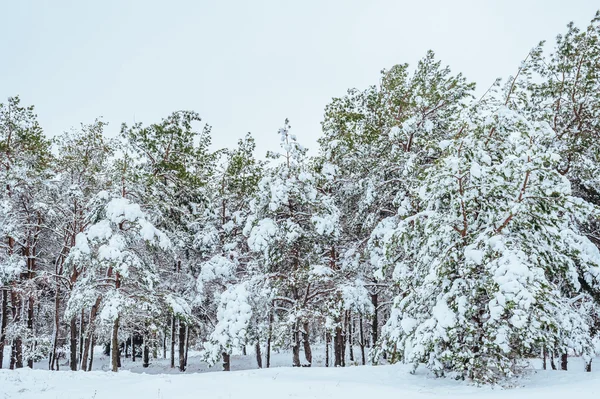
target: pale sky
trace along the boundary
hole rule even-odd
[[[413,65],[430,49],[455,72],[462,72],[484,92],[496,77],[512,75],[531,47],[546,38],[550,43],[570,20],[582,28],[587,25],[600,5],[597,0],[361,1],[344,0],[264,1],[158,1],[150,0],[54,1],[0,0],[0,102],[19,94],[24,104],[34,104],[42,126],[48,135],[54,135],[100,116],[109,123],[107,134],[116,135],[122,122],[154,123],[177,109],[196,110],[213,128],[213,142],[216,148],[231,147],[250,130],[256,139],[260,158],[268,150],[278,149],[277,130],[287,116],[300,142],[315,153],[324,107],[332,97],[342,96],[350,87],[364,88],[378,82],[380,70],[405,61]]]

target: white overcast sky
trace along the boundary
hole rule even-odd
[[[165,1],[142,0],[62,1],[0,0],[0,102],[19,94],[24,104],[34,104],[41,123],[48,135],[54,135],[100,116],[109,123],[107,134],[116,135],[122,122],[154,123],[177,109],[196,110],[213,128],[213,142],[216,147],[231,147],[249,131],[256,137],[259,156],[278,147],[277,129],[286,117],[290,118],[292,129],[302,144],[315,151],[324,107],[332,97],[342,96],[349,87],[364,88],[378,81],[380,70],[405,61],[413,65],[430,49],[455,72],[462,72],[483,91],[498,77],[512,75],[531,47],[544,38],[551,41],[571,20],[583,28],[591,20],[600,2],[589,0],[357,1],[310,0],[298,1]]]

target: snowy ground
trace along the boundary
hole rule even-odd
[[[75,399],[162,398],[184,399],[189,398],[232,399],[328,398],[359,399],[372,398],[430,398],[434,397],[486,399],[503,398],[551,399],[558,398],[597,398],[600,394],[600,358],[594,361],[599,371],[584,374],[582,361],[571,357],[569,364],[571,371],[537,371],[516,382],[517,387],[509,390],[488,387],[480,388],[458,381],[432,378],[425,369],[420,369],[415,375],[411,375],[406,365],[349,367],[336,369],[319,367],[305,368],[275,367],[270,369],[254,370],[255,364],[254,356],[234,356],[231,367],[242,371],[206,373],[206,366],[190,353],[190,369],[183,374],[169,368],[167,359],[156,361],[147,369],[143,369],[138,361],[135,365],[129,360],[123,363],[126,370],[115,373],[101,371],[85,372],[52,372],[41,370],[46,363],[36,365],[38,370],[0,370],[0,399],[11,398]],[[289,365],[289,352],[274,355],[274,366]],[[108,360],[97,353],[98,365],[105,369],[108,364]]]

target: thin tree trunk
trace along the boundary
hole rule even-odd
[[[223,361],[223,371],[230,371],[230,354],[224,352],[222,353]]]
[[[10,369],[19,368],[23,368],[22,353],[22,336],[18,336],[13,339],[11,350],[11,356]],[[18,293],[11,289],[11,304],[13,311],[13,320],[15,324],[19,324],[21,319],[21,301]]]
[[[334,348],[334,367],[341,367],[342,365],[342,348],[343,344],[342,339],[343,341],[342,334],[342,329],[340,325],[336,326],[334,340],[333,344]]]
[[[31,349],[34,349],[36,344],[34,339],[35,335],[33,325],[34,327],[34,299],[31,295],[28,299],[27,324],[28,334],[31,340],[30,347],[31,345]],[[29,357],[27,360],[27,367],[33,369],[33,358]]]
[[[90,369],[87,364],[88,362],[88,357],[93,356],[93,351],[95,339],[94,338],[94,326],[95,320],[99,306],[101,301],[101,297],[97,297],[95,304],[91,307],[90,313],[87,331],[85,335],[83,351],[81,362],[81,369],[84,371],[89,371]],[[91,365],[91,359],[90,362]]]
[[[364,335],[363,322],[362,315],[360,315],[359,318],[359,338],[360,342],[359,342],[361,349],[361,355],[362,365],[366,365],[365,350],[365,342]]]
[[[118,338],[119,320],[118,316],[114,321],[112,335],[111,348],[112,352],[111,353],[112,369],[113,373],[118,371],[119,363],[119,343]]]
[[[78,340],[77,329],[77,321],[75,316],[71,318],[70,323],[70,368],[73,372],[77,370],[77,344]]]
[[[326,343],[325,352],[325,367],[329,367],[330,359],[330,346],[331,336],[329,332],[326,332],[325,339]]]
[[[300,359],[300,340],[299,321],[296,321],[293,326],[293,335],[292,333],[293,345],[292,349],[293,355],[293,367],[299,367],[301,366]]]
[[[591,372],[592,370],[592,360],[594,359],[590,358],[589,361],[586,362],[585,367],[585,371],[587,372]]]
[[[166,343],[167,331],[166,326],[165,329],[163,331],[163,359],[166,359],[167,349]]]
[[[189,325],[186,325],[186,333],[185,352],[185,359],[184,363],[187,370],[188,358],[189,343],[190,337],[190,329]]]
[[[271,310],[269,314],[268,336],[267,338],[266,357],[266,368],[270,368],[271,350],[272,331],[273,315],[273,311]]]
[[[258,368],[262,368],[262,358],[260,342],[258,339],[255,344],[255,348],[257,364]]]
[[[567,353],[563,353],[561,357],[561,370],[567,371],[568,357]]]
[[[312,352],[309,339],[309,326],[308,322],[304,322],[303,325],[303,344],[305,356],[307,362],[309,367],[312,365]]]
[[[353,340],[353,322],[352,315],[349,311],[348,316],[348,333],[347,333],[349,349],[349,353],[350,361],[354,362]]]
[[[171,368],[175,368],[175,343],[176,335],[175,331],[176,327],[176,322],[174,314],[172,317],[171,324],[171,341],[170,360],[170,364]]]
[[[146,332],[143,337],[143,367],[145,368],[149,367],[149,353],[148,338]],[[133,344],[133,339],[132,342]]]
[[[84,338],[85,328],[85,311],[83,308],[81,311],[79,330],[79,342],[78,359],[79,363],[81,363],[83,354]]]
[[[135,339],[135,333],[132,333],[131,338],[131,346],[132,358],[132,362],[135,362],[136,360],[136,356]]]
[[[60,326],[60,315],[59,311],[60,303],[60,286],[57,280],[55,288],[56,290],[55,296],[54,319],[53,318],[54,326],[53,338],[52,347],[52,351],[50,355],[50,359],[49,370],[55,370],[55,364],[58,364],[57,357],[58,338]],[[2,365],[2,348],[4,343],[0,342],[0,369]]]
[[[545,344],[542,349],[543,359],[543,370],[547,370],[547,350]]]
[[[557,368],[555,362],[554,356],[554,352],[553,350],[550,354],[550,359],[551,369],[553,370],[557,370]]]
[[[372,345],[374,348],[376,344],[378,339],[378,294],[376,293],[371,295],[371,298],[374,310],[372,324]]]
[[[96,339],[95,335],[92,335],[91,341],[90,344],[90,350],[89,365],[87,369],[89,371],[93,370],[92,369],[94,353],[94,348],[96,343]]]
[[[0,370],[3,366],[3,358],[6,336],[5,332],[8,320],[8,292],[4,287],[0,287],[2,298],[1,313],[0,336]]]
[[[186,326],[180,319],[179,324],[179,370],[180,372],[184,372],[186,367],[185,366],[185,350],[186,330]]]

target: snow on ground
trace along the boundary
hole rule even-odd
[[[591,373],[584,373],[581,359],[571,358],[569,363],[570,371],[537,371],[515,382],[516,388],[508,389],[485,387],[476,387],[464,382],[450,379],[435,379],[423,367],[413,375],[409,373],[410,367],[405,365],[379,366],[355,366],[343,368],[326,368],[320,367],[304,368],[276,367],[269,369],[256,370],[254,355],[232,357],[232,367],[240,371],[204,373],[206,365],[201,363],[195,353],[190,353],[188,372],[183,373],[170,369],[167,360],[160,359],[146,369],[141,368],[141,363],[133,364],[128,358],[124,363],[125,370],[115,373],[103,371],[81,372],[62,371],[54,372],[42,370],[46,363],[36,364],[36,370],[0,370],[0,399],[10,398],[77,399],[162,398],[259,399],[304,398],[323,399],[328,398],[359,399],[372,398],[400,398],[405,399],[442,397],[447,399],[460,398],[484,399],[505,398],[549,399],[560,398],[597,398],[600,394],[600,369]],[[274,354],[273,361],[275,366],[289,365],[290,353]],[[96,355],[100,369],[108,369],[108,360],[98,351]],[[595,365],[600,367],[600,359],[595,359]],[[210,370],[219,371],[219,366]]]

